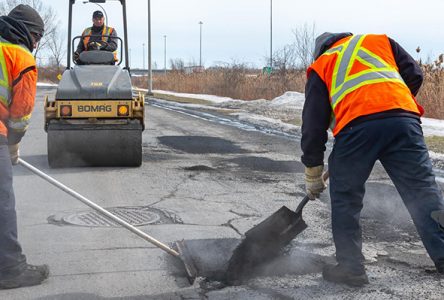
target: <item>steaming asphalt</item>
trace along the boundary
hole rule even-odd
[[[322,196],[320,201],[309,203],[304,210],[304,218],[309,227],[294,240],[283,256],[257,269],[257,275],[238,287],[225,287],[219,283],[199,279],[191,287],[176,261],[160,250],[123,229],[118,228],[75,226],[53,221],[90,210],[81,203],[17,165],[13,170],[19,223],[19,238],[30,263],[49,263],[52,275],[43,285],[21,289],[0,291],[0,299],[291,299],[348,298],[405,299],[414,298],[443,299],[444,280],[423,270],[432,267],[405,209],[385,173],[377,167],[373,172],[368,185],[363,214],[364,248],[371,285],[359,290],[324,282],[319,274],[323,264],[333,260],[334,249],[332,245],[327,192]],[[229,256],[230,248],[247,230],[284,205],[294,209],[303,196],[303,166],[300,162],[300,150],[298,140],[218,123],[156,106],[148,106],[146,110],[146,129],[143,135],[143,165],[139,168],[91,168],[49,169],[46,159],[46,135],[43,130],[43,95],[54,93],[54,89],[42,89],[38,91],[36,107],[30,128],[21,145],[21,157],[88,198],[105,207],[133,207],[152,210],[160,215],[160,221],[139,228],[167,244],[183,238],[193,244],[193,251],[198,252],[207,267],[215,267],[216,274]]]

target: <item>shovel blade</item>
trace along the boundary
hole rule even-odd
[[[297,213],[284,206],[269,217],[245,233],[245,238],[233,252],[233,254],[229,261],[227,270],[226,279],[229,284],[236,284],[240,281],[245,278],[259,265],[279,255],[283,247],[287,246],[297,235],[307,228],[307,225],[303,219],[301,211]]]

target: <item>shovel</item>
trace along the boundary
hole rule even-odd
[[[183,263],[189,282],[193,283],[194,279],[199,275],[194,263],[193,257],[192,257],[184,240],[175,242],[174,245],[177,251],[152,237],[124,220],[111,213],[105,209],[81,195],[33,166],[22,159],[19,158],[18,162],[24,167],[50,183],[74,197],[104,216],[114,221],[135,234],[171,255],[179,259]]]
[[[235,284],[240,280],[248,277],[249,273],[258,265],[267,261],[279,255],[283,247],[287,246],[297,235],[308,227],[302,217],[302,211],[305,206],[310,200],[307,194],[297,207],[294,212],[285,206],[283,206],[277,211],[269,217],[245,233],[245,237],[233,252],[233,254],[228,263],[226,278],[227,282],[231,284]],[[327,170],[323,175],[323,180],[326,181],[329,175]]]

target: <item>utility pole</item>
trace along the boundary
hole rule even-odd
[[[166,57],[167,49],[166,51],[167,47],[167,37],[168,36],[164,35],[164,72],[165,76],[167,72],[166,70],[167,66],[166,65],[167,61]]]
[[[273,6],[272,4],[272,0],[270,0],[270,66],[271,70],[273,66],[273,60],[272,47],[272,43],[273,25],[272,27],[273,22],[272,15],[273,17],[272,10]]]
[[[151,58],[152,60],[151,50],[152,46],[151,39],[151,2],[152,1],[148,0],[148,95],[153,95],[152,90],[152,65]]]
[[[202,26],[203,22],[201,20],[198,24],[200,25],[200,48],[199,63],[199,67],[202,68]]]

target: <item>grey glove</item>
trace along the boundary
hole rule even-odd
[[[19,154],[19,144],[11,144],[13,145],[8,145],[10,156],[11,161],[12,165],[16,165],[18,164]]]
[[[324,166],[322,165],[319,166],[313,167],[306,167],[305,170],[305,183],[307,196],[312,200],[315,200],[326,188],[326,184],[323,179],[322,176]]]
[[[441,211],[433,211],[431,214],[432,219],[434,219],[439,225],[442,231],[443,230],[444,232],[444,210],[439,210]]]
[[[73,57],[75,61],[78,61],[80,56],[80,53],[76,51],[76,53],[75,51]]]

